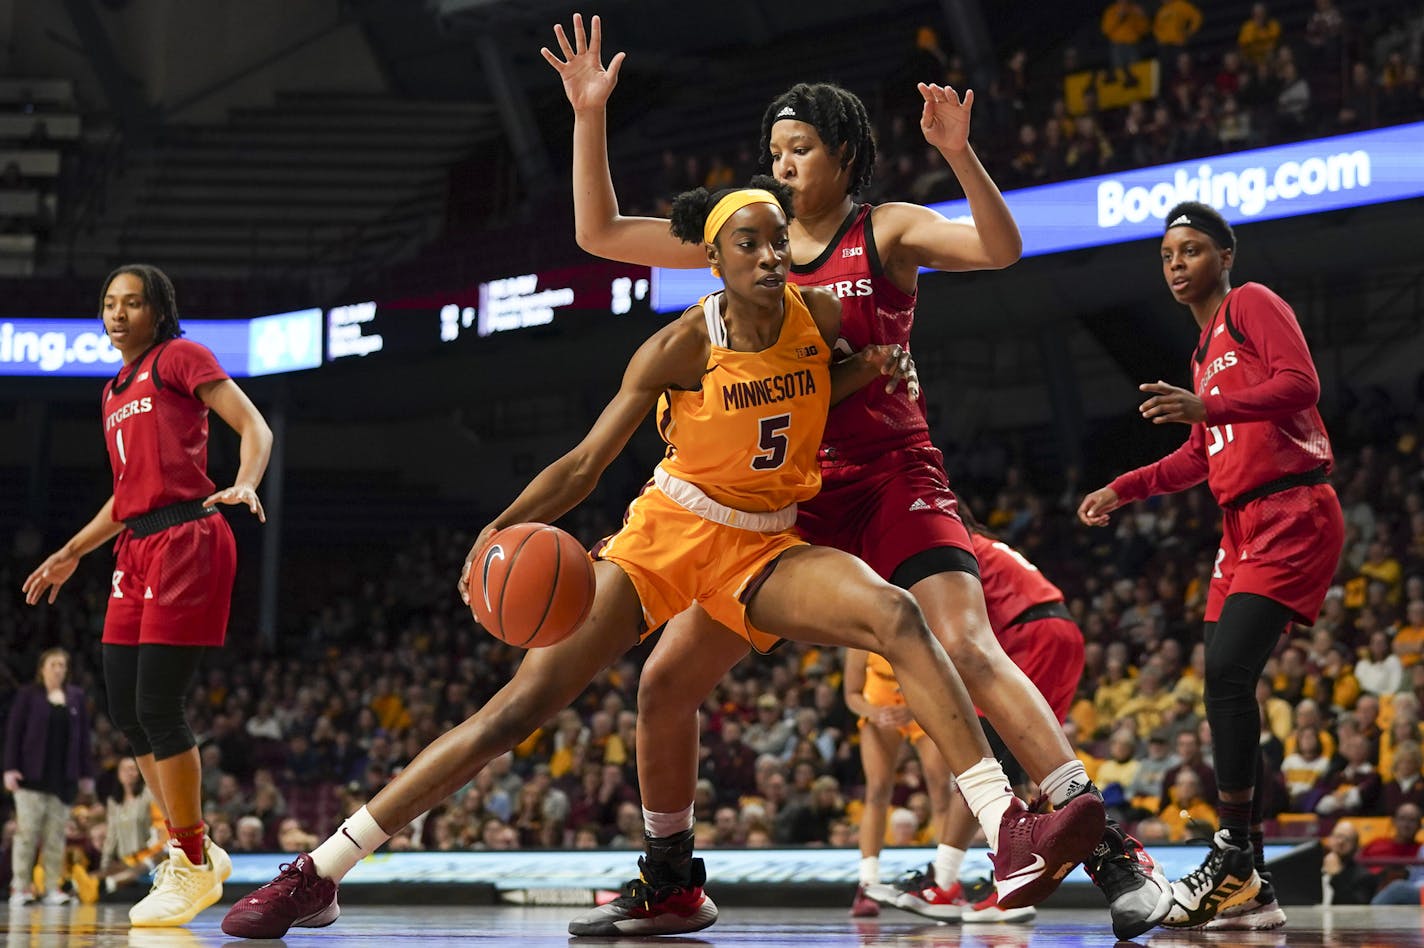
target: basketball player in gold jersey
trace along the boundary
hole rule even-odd
[[[534,478],[517,499],[481,533],[460,576],[459,593],[469,602],[469,576],[495,530],[521,521],[555,521],[583,501],[651,409],[669,448],[650,485],[630,506],[624,527],[596,550],[596,596],[586,624],[558,645],[530,651],[514,676],[480,711],[434,742],[312,854],[302,854],[272,882],[239,901],[224,920],[224,932],[242,937],[279,938],[293,925],[322,926],[337,920],[337,881],[411,819],[443,800],[578,696],[596,674],[646,634],[695,602],[760,650],[787,639],[876,651],[894,664],[907,701],[947,761],[995,851],[995,874],[1002,903],[1041,899],[1042,864],[1066,872],[1085,843],[1077,826],[1100,830],[1082,811],[1100,804],[1088,795],[1049,815],[1030,814],[1011,793],[1002,768],[992,757],[963,684],[910,595],[878,578],[861,560],[840,551],[808,545],[794,531],[798,502],[816,494],[820,480],[817,454],[830,403],[889,371],[892,389],[910,370],[900,347],[870,347],[831,370],[830,350],[840,331],[840,304],[830,292],[788,286],[790,195],[773,178],[761,177],[751,187],[710,195],[702,188],[678,197],[673,229],[684,241],[701,243],[725,290],[709,296],[640,346],[626,369],[620,389],[581,443]],[[657,915],[624,914],[613,933],[658,934],[673,918],[678,932],[713,924],[717,909],[697,888],[670,913],[666,897]]]

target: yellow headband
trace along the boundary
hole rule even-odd
[[[704,238],[707,243],[714,243],[716,236],[721,228],[732,215],[742,208],[755,203],[768,203],[780,207],[780,203],[775,195],[765,189],[749,188],[731,192],[718,201],[709,214],[704,229]]]

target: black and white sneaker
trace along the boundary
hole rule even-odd
[[[1171,885],[1173,905],[1161,924],[1173,928],[1191,928],[1201,926],[1219,917],[1224,911],[1253,900],[1261,889],[1261,879],[1254,869],[1251,850],[1233,845],[1226,830],[1219,830],[1211,841],[1211,848],[1202,865]]]
[[[706,877],[703,861],[698,857],[690,861],[690,884],[648,882],[649,870],[646,858],[639,858],[640,877],[625,884],[619,897],[571,920],[567,931],[573,936],[635,936],[687,934],[705,929],[715,923],[719,914],[715,903],[702,892]]]
[[[1084,864],[1085,871],[1103,893],[1109,904],[1114,934],[1120,940],[1134,939],[1162,922],[1173,906],[1172,887],[1165,874],[1139,842],[1129,834],[1114,820],[1108,820],[1101,843]]]
[[[1252,899],[1222,911],[1217,916],[1201,927],[1208,931],[1266,931],[1281,928],[1286,924],[1287,918],[1277,901],[1273,886],[1268,874],[1257,872],[1261,879],[1261,885],[1258,892]]]

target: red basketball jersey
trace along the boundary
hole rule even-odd
[[[832,290],[842,303],[842,322],[837,349],[841,358],[872,344],[883,345],[898,344],[908,350],[916,297],[899,289],[885,276],[874,241],[871,219],[872,205],[858,205],[853,209],[837,235],[815,261],[791,267],[790,280],[797,285],[823,287]],[[910,401],[901,386],[895,393],[885,393],[883,384],[870,383],[831,408],[821,447],[821,460],[866,462],[890,450],[929,441],[923,392],[917,401]]]
[[[101,402],[105,440],[113,472],[114,518],[123,521],[174,503],[202,499],[214,492],[214,484],[206,472],[208,425],[208,408],[194,393],[199,384],[229,378],[210,351],[202,345],[179,337],[154,346],[133,364],[123,367],[115,378],[105,385]]]
[[[1033,606],[1064,601],[1063,593],[1040,572],[1038,568],[1018,552],[1003,542],[971,532],[974,553],[978,560],[990,626],[996,635],[1001,634],[1014,619]]]
[[[1112,485],[1124,502],[1185,489],[1205,479],[1219,503],[1226,504],[1254,488],[1289,475],[1333,468],[1333,456],[1326,429],[1317,408],[1319,381],[1311,355],[1292,308],[1280,297],[1262,284],[1247,283],[1231,291],[1202,334],[1191,361],[1194,390],[1206,405],[1207,421],[1193,425],[1188,442],[1168,457],[1118,478]]]

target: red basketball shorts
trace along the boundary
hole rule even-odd
[[[809,543],[832,547],[858,556],[887,581],[897,568],[915,554],[939,547],[955,547],[973,555],[972,541],[957,511],[957,500],[949,486],[940,451],[929,444],[894,450],[866,464],[830,464],[822,467],[823,483],[820,494],[801,504],[796,528]]]
[[[1344,538],[1343,514],[1335,493],[1329,483],[1295,487],[1256,499],[1239,508],[1223,508],[1223,535],[1209,589],[1205,621],[1217,622],[1227,595],[1250,592],[1283,604],[1294,612],[1298,621],[1308,624],[1315,622],[1339,562]]]
[[[1083,633],[1072,620],[1056,617],[1047,617],[1012,626],[1002,632],[998,637],[1003,650],[1041,692],[1059,721],[1065,721],[1083,671],[1085,649]]]
[[[225,641],[236,562],[235,542],[226,518],[219,513],[174,526],[138,539],[127,531],[120,535],[102,639],[105,644],[128,645],[152,644],[220,647]]]

